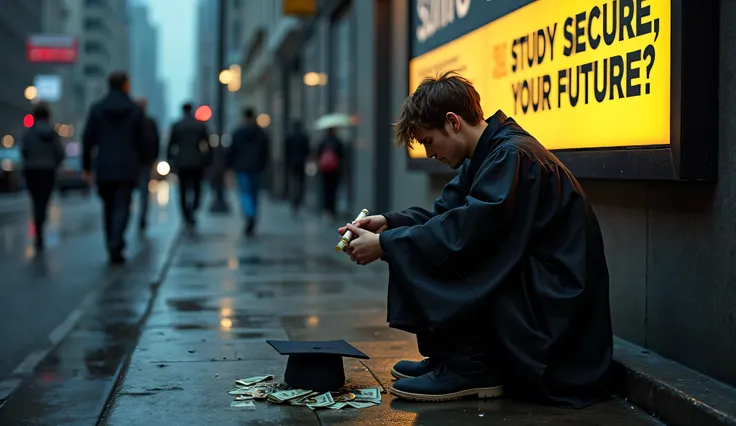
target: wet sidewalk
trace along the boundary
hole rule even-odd
[[[138,234],[133,221],[127,234],[127,264],[114,267],[109,265],[104,245],[99,200],[94,197],[77,197],[53,203],[50,210],[46,252],[35,253],[27,226],[27,212],[0,221],[0,234],[4,243],[0,249],[2,278],[0,282],[0,321],[4,326],[0,336],[0,425],[95,425],[117,380],[120,368],[137,345],[140,329],[153,303],[156,290],[179,235],[179,222],[175,204],[166,202],[151,204],[148,231]],[[154,194],[169,196],[168,191]]]
[[[161,284],[137,346],[100,424],[119,425],[209,424],[213,425],[372,424],[533,424],[547,424],[649,425],[658,423],[642,411],[616,398],[582,411],[547,408],[505,400],[464,400],[440,404],[404,402],[386,393],[391,384],[390,367],[401,358],[418,359],[414,336],[388,328],[385,321],[386,266],[380,262],[360,268],[332,249],[337,240],[336,228],[306,215],[297,224],[285,206],[265,202],[258,236],[251,239],[242,238],[242,225],[236,217],[202,217],[197,234],[182,236]],[[382,405],[364,409],[320,410],[255,401],[255,409],[231,408],[232,396],[227,394],[236,379],[273,373],[282,382],[286,359],[264,342],[269,339],[314,340],[345,339],[372,358],[364,361],[344,359],[348,388],[381,387]]]

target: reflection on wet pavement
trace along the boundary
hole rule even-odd
[[[100,220],[99,208],[90,209],[90,203],[94,203],[94,200],[84,197],[72,197],[71,199],[53,200],[49,208],[46,230],[46,249],[52,249],[59,248],[65,240],[98,231]],[[2,241],[0,245],[0,261],[4,262],[13,258],[17,260],[31,260],[37,255],[33,245],[33,239],[36,235],[36,230],[27,208],[0,217],[0,237]]]

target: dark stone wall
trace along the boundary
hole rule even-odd
[[[585,189],[594,205],[603,229],[611,277],[612,307],[615,333],[620,336],[697,370],[729,383],[736,384],[736,265],[736,144],[736,39],[736,1],[721,0],[719,103],[719,170],[718,183],[704,185],[584,182]]]

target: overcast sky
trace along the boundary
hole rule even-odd
[[[149,6],[149,16],[153,23],[159,27],[159,71],[162,78],[166,81],[167,86],[166,99],[169,118],[178,118],[180,105],[185,101],[190,100],[194,67],[196,26],[195,19],[197,0],[139,0]]]

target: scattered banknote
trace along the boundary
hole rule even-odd
[[[323,408],[328,407],[336,403],[335,402],[330,392],[326,392],[326,393],[307,399],[307,405],[310,409],[315,410],[318,408]]]
[[[282,403],[293,399],[302,397],[313,392],[310,390],[305,390],[297,389],[295,390],[288,390],[280,391],[268,394],[267,399],[269,402],[276,403]]]
[[[376,404],[381,404],[381,391],[379,387],[372,388],[353,390],[352,393],[355,394],[355,401],[362,402],[370,402]]]
[[[335,410],[338,410],[343,408],[349,404],[349,402],[335,402],[335,403],[327,407],[327,408]]]
[[[267,399],[268,395],[270,394],[265,391],[261,390],[257,390],[251,394],[254,399],[262,400],[263,399]]]
[[[239,379],[235,381],[236,385],[247,387],[264,381],[273,379],[275,377],[272,375],[265,375],[263,376],[257,376],[244,379]]]
[[[279,390],[284,390],[289,389],[287,385],[283,383],[269,382],[260,382],[250,386],[245,386],[236,384],[234,388],[227,392],[231,395],[251,395],[256,392],[264,392],[268,394],[275,392]]]
[[[254,405],[253,401],[232,401],[231,406],[232,407],[247,408],[251,408],[255,409],[255,405]]]
[[[306,406],[306,400],[310,398],[315,396],[319,394],[319,392],[312,392],[308,394],[294,399],[289,400],[288,402],[290,405],[299,406]]]
[[[239,401],[252,400],[253,398],[253,396],[247,395],[239,395],[235,397],[235,401]]]
[[[356,395],[352,393],[347,393],[345,394],[340,395],[336,396],[333,396],[333,400],[334,399],[336,403],[352,401],[356,399]]]
[[[268,394],[273,392],[273,390],[269,388],[261,387],[253,386],[255,387],[241,387],[243,388],[238,387],[228,391],[228,394],[233,395],[245,395],[254,396],[257,394]]]
[[[337,410],[347,407],[359,409],[371,407],[381,404],[381,389],[378,387],[348,391],[319,393],[310,390],[296,389],[289,389],[285,383],[265,382],[273,379],[274,375],[263,375],[236,380],[235,387],[227,393],[236,396],[235,400],[231,403],[231,407],[248,408],[255,408],[253,400],[266,400],[270,402],[279,404],[284,403],[295,406],[306,406],[313,410],[320,408],[326,408]]]

